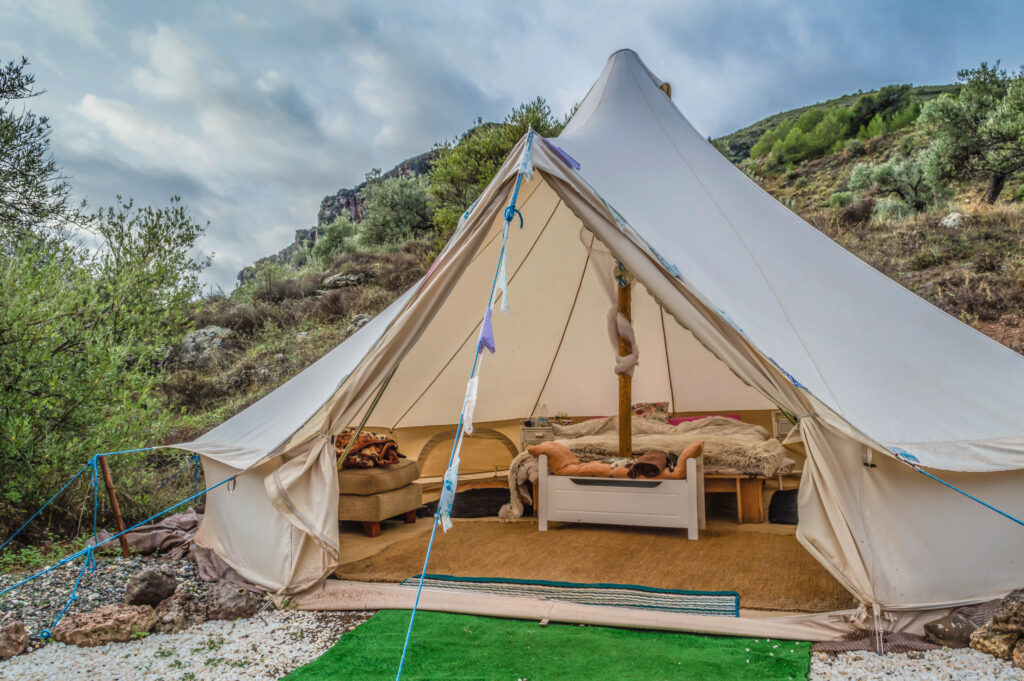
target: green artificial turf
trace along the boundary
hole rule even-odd
[[[522,621],[422,611],[418,613],[402,678],[408,681],[431,680],[542,681],[697,680],[719,681],[807,679],[810,660],[810,644],[805,642],[709,636],[558,624],[541,627],[534,621]],[[347,679],[382,681],[395,679],[410,611],[381,611],[349,633],[318,659],[286,677],[287,681],[311,681]]]

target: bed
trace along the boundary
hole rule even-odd
[[[693,537],[703,522],[705,492],[736,494],[738,522],[762,522],[764,518],[761,490],[766,479],[783,473],[794,465],[781,444],[761,427],[723,416],[711,416],[675,424],[649,419],[632,419],[632,453],[640,455],[652,450],[679,453],[700,442],[703,454],[692,463],[696,470],[686,472],[685,479],[693,481],[699,478],[699,486],[666,479],[658,484],[637,485],[635,481],[610,480],[606,482],[578,479],[596,475],[594,466],[618,456],[618,417],[609,417],[553,427],[554,440],[544,446],[556,452],[563,448],[582,464],[574,467],[569,477],[551,474],[554,469],[547,459],[538,467],[538,516],[541,529],[546,528],[548,519],[655,526],[695,528],[688,533]],[[691,462],[685,460],[674,468],[677,478]],[[691,514],[691,500],[698,503],[697,517]],[[539,450],[532,453],[538,457],[543,453]]]
[[[705,525],[702,460],[699,443],[689,446],[691,455],[680,458],[675,470],[656,478],[631,478],[623,476],[579,475],[558,475],[551,473],[548,453],[539,453],[537,478],[538,531],[547,531],[549,521],[555,521],[678,528],[686,528],[688,539],[695,540]],[[530,450],[544,451],[542,446]]]

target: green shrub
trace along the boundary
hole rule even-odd
[[[363,191],[365,206],[365,216],[359,227],[359,238],[362,243],[372,246],[400,243],[408,239],[422,235],[432,229],[433,197],[428,193],[428,181],[424,176],[402,177],[397,176],[370,181]]]
[[[831,195],[828,202],[830,207],[837,207],[842,208],[851,204],[854,197],[853,193],[848,191],[842,191],[840,192],[836,192]]]
[[[312,261],[322,269],[326,269],[340,254],[354,252],[357,248],[357,242],[359,227],[346,216],[340,216],[323,228],[323,233],[318,238],[310,253]]]
[[[853,168],[848,184],[850,190],[858,194],[883,197],[876,203],[875,212],[884,217],[895,218],[937,207],[945,203],[952,194],[952,188],[946,183],[933,177],[920,156],[904,157],[896,155],[881,164],[871,165],[862,162]]]

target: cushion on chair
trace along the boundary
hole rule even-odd
[[[379,522],[419,508],[422,504],[422,488],[417,483],[412,483],[398,489],[371,495],[339,495],[338,516],[339,520],[370,522]]]
[[[398,464],[382,467],[374,467],[362,469],[353,468],[341,470],[338,475],[339,483],[339,493],[343,495],[370,495],[397,489],[403,487],[419,478],[419,469],[416,461],[409,459],[401,459]]]

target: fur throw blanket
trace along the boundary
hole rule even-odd
[[[524,511],[524,503],[533,505],[533,501],[530,489],[525,483],[529,481],[536,485],[538,480],[538,459],[526,451],[518,455],[512,462],[509,468],[508,476],[510,495],[510,503],[502,506],[499,512],[499,517],[503,519],[513,519],[522,518]]]
[[[634,454],[642,454],[655,449],[678,454],[693,442],[704,442],[704,468],[732,468],[745,473],[770,477],[775,473],[785,458],[785,450],[764,428],[723,417],[709,417],[673,426],[659,421],[633,419],[632,424]],[[563,444],[582,461],[592,461],[618,455],[618,416],[587,421],[569,426],[552,426],[557,442]]]

